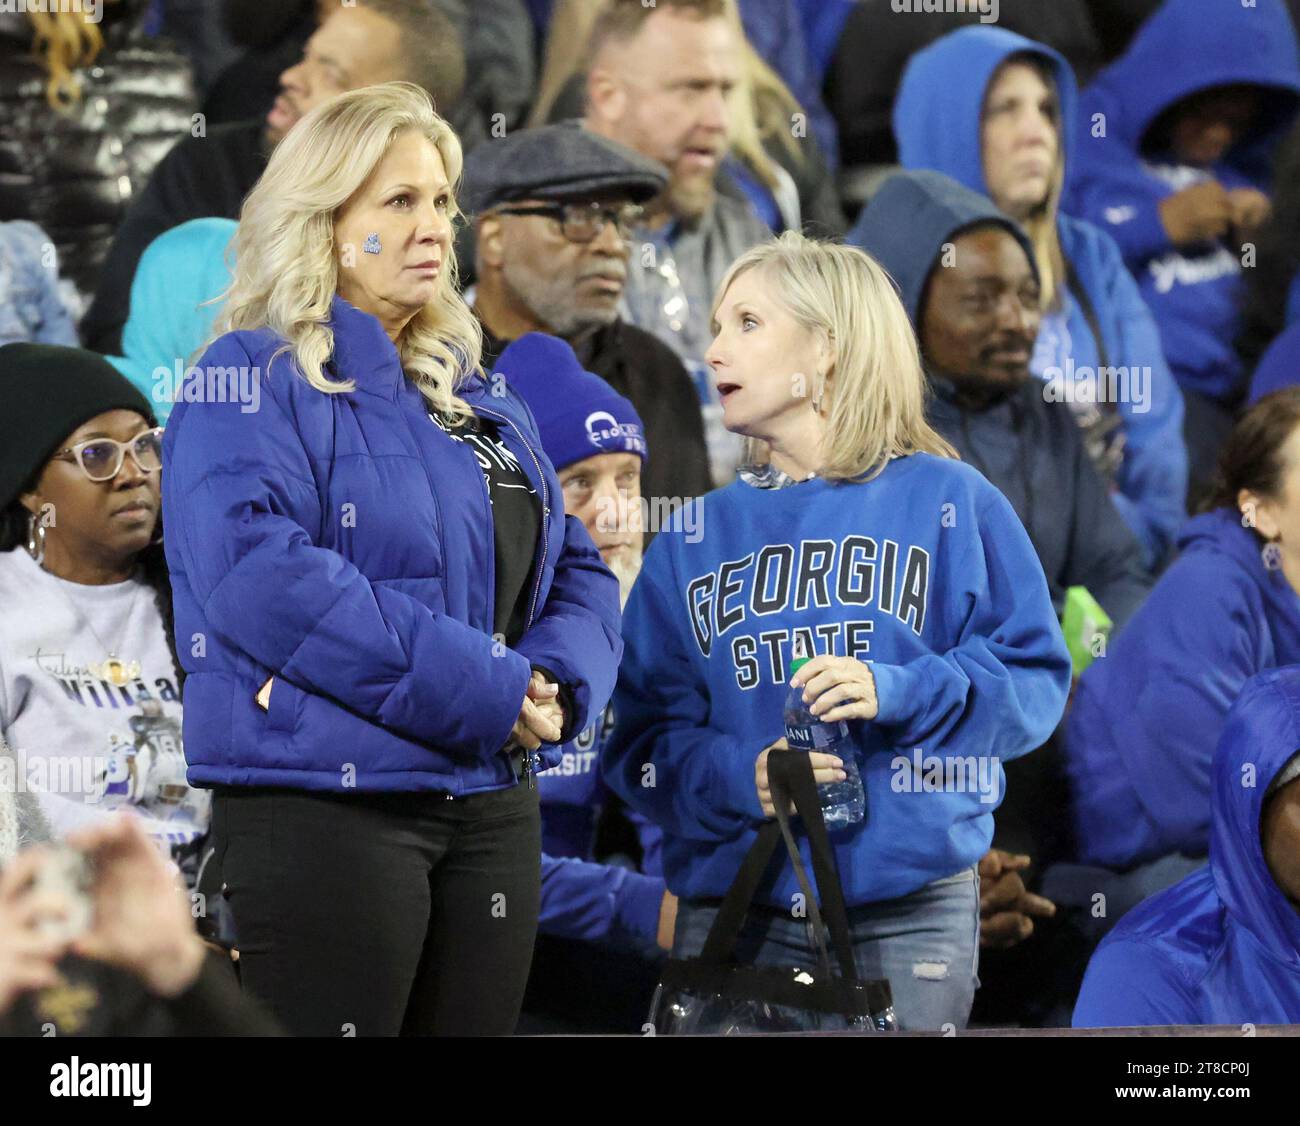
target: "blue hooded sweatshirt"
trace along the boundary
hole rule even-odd
[[[1300,384],[1300,323],[1291,325],[1277,336],[1261,358],[1252,377],[1249,399],[1251,405],[1269,393]]]
[[[220,308],[219,303],[205,304],[223,293],[231,284],[233,259],[226,256],[238,223],[229,219],[210,217],[186,221],[156,237],[142,255],[131,286],[129,317],[122,331],[123,357],[107,357],[151,402],[161,424],[166,422],[173,408],[172,397],[193,355],[207,342]],[[165,381],[157,377],[160,366],[169,374]]]
[[[1074,1027],[1123,1027],[1157,1025],[1300,1024],[1300,909],[1283,894],[1267,867],[1261,840],[1261,818],[1271,782],[1300,748],[1300,669],[1285,667],[1252,678],[1230,711],[1214,757],[1209,863],[1180,882],[1152,896],[1124,916],[1104,940],[1091,960],[1072,1018]]]
[[[1158,329],[1113,240],[1091,223],[1058,213],[1057,230],[1062,252],[1074,272],[1073,279],[1059,279],[1063,302],[1060,317],[1044,317],[1031,370],[1041,378],[1060,372],[1057,378],[1092,379],[1102,366],[1145,372],[1145,384],[1117,404],[1125,435],[1124,457],[1118,476],[1119,492],[1111,498],[1143,547],[1145,567],[1154,568],[1164,559],[1186,514],[1187,458],[1182,436],[1183,396],[1167,367]],[[1073,70],[1062,56],[1050,48],[999,27],[978,26],[953,31],[912,56],[905,71],[894,108],[894,131],[903,167],[938,169],[977,193],[988,195],[981,147],[981,120],[986,93],[996,71],[1011,55],[1028,53],[1044,61],[1054,76],[1062,113],[1062,141],[1068,175],[1078,144],[1075,133],[1077,90]]]
[[[1100,73],[1080,97],[1077,122],[1080,139],[1064,199],[1068,210],[1097,224],[1114,237],[1160,327],[1166,359],[1181,387],[1230,405],[1240,393],[1241,364],[1233,346],[1239,323],[1241,250],[1224,241],[1179,250],[1170,241],[1159,214],[1159,204],[1173,193],[1213,177],[1228,189],[1247,187],[1270,190],[1260,153],[1268,153],[1293,116],[1300,87],[1300,61],[1295,32],[1282,0],[1260,0],[1250,5],[1209,0],[1167,0],[1138,30],[1126,53]],[[1259,128],[1212,168],[1200,169],[1182,164],[1171,154],[1142,153],[1144,137],[1163,112],[1199,91],[1230,84],[1250,84],[1265,87],[1265,106]]]
[[[989,846],[1004,779],[1002,763],[1042,745],[1063,713],[1071,666],[1033,547],[1006,499],[976,471],[958,461],[920,453],[890,460],[875,479],[837,483],[818,478],[776,490],[760,488],[743,478],[696,501],[698,521],[680,520],[653,541],[627,605],[624,626],[626,651],[615,696],[617,723],[600,759],[609,787],[664,830],[663,865],[669,889],[685,898],[725,895],[764,818],[755,787],[755,761],[783,732],[783,709],[796,637],[809,653],[852,657],[870,663],[878,699],[878,717],[848,725],[866,791],[866,819],[831,834],[847,903],[854,905],[900,897],[975,864]],[[788,864],[758,898],[786,910],[800,887]]]
[[[1065,760],[1079,860],[1120,870],[1176,852],[1204,856],[1210,840],[1210,765],[1227,713],[1249,679],[1264,670],[1300,662],[1300,599],[1280,571],[1265,568],[1257,535],[1243,526],[1237,511],[1221,509],[1190,519],[1179,538],[1180,554],[1105,656],[1093,662],[1081,677],[1066,724]]]
[[[933,396],[926,409],[930,423],[1007,497],[1026,529],[1044,571],[1055,610],[1061,614],[1069,586],[1085,586],[1121,629],[1150,591],[1151,580],[1144,568],[1140,546],[1113,503],[1113,496],[1088,456],[1081,433],[1066,403],[1045,401],[1043,384],[1030,378],[977,408],[958,402],[952,382],[932,372]],[[1001,226],[1018,240],[1032,268],[1032,249],[1022,229],[985,198],[937,171],[900,172],[886,181],[848,239],[871,253],[895,279],[912,323],[919,326],[927,281],[941,261],[944,247],[969,228],[991,224]]]
[[[164,436],[163,507],[179,656],[186,670],[184,740],[191,785],[268,785],[314,790],[481,792],[516,784],[506,746],[534,665],[544,666],[570,691],[574,708],[563,739],[586,727],[609,700],[621,651],[618,586],[581,523],[563,512],[562,489],[543,452],[530,410],[505,381],[466,375],[458,392],[476,413],[490,418],[542,502],[526,627],[513,648],[493,638],[495,559],[491,503],[483,472],[472,451],[439,428],[379,320],[335,295],[327,322],[333,341],[327,376],[355,381],[354,391],[322,393],[303,378],[282,340],[269,329],[226,333],[199,360],[204,373],[249,373],[261,399],[255,404],[229,395],[177,402]],[[268,710],[255,700],[263,684],[274,676]],[[543,767],[560,761],[559,746],[544,748]]]

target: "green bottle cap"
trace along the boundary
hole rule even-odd
[[[789,665],[789,674],[792,678],[802,666],[808,663],[809,658],[802,657],[793,659]]]

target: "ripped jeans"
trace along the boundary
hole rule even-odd
[[[905,1030],[940,1030],[951,1024],[957,1031],[965,1028],[978,984],[979,926],[979,879],[974,867],[932,883],[904,897],[849,908],[849,926],[859,973],[865,979],[888,978],[900,1027]],[[740,963],[815,967],[816,949],[811,922],[780,910],[754,905],[742,929],[735,957]],[[693,957],[700,953],[721,901],[717,900],[682,900],[678,907],[672,957]]]

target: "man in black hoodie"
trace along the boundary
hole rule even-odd
[[[1062,611],[1067,587],[1086,587],[1120,629],[1151,589],[1137,541],[1128,529],[1088,457],[1067,403],[1050,401],[1044,384],[1031,378],[1028,366],[1039,325],[1039,281],[1030,242],[1020,227],[985,198],[938,173],[917,170],[889,178],[848,238],[877,258],[896,280],[914,326],[934,395],[928,414],[931,422],[962,454],[1006,495],[1020,517],[1039,555],[1058,614]]]

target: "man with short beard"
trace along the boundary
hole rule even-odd
[[[475,257],[477,284],[468,296],[484,328],[483,367],[491,371],[506,343],[532,331],[566,339],[585,368],[599,376],[633,404],[645,422],[647,439],[660,453],[647,468],[643,484],[648,496],[687,499],[708,491],[712,485],[698,398],[682,361],[665,342],[619,317],[629,261],[628,233],[644,203],[663,191],[667,179],[661,166],[572,122],[535,128],[484,142],[467,158],[461,195],[462,209],[475,217]]]
[[[734,258],[772,233],[744,202],[717,193],[715,180],[729,146],[733,100],[743,72],[742,44],[727,17],[723,0],[662,0],[648,7],[639,0],[611,0],[597,19],[591,35],[586,120],[588,128],[665,165],[670,170],[667,190],[648,205],[642,224],[633,234],[634,251],[625,294],[631,322],[668,340],[690,370],[701,403],[714,482],[729,483],[740,454],[740,440],[723,428],[720,402],[703,356],[710,342],[709,317],[714,290]]]
[[[330,13],[306,43],[302,60],[280,75],[281,90],[265,119],[218,126],[181,141],[160,161],[119,227],[102,271],[95,298],[79,327],[85,346],[110,355],[122,355],[121,333],[129,314],[130,289],[141,255],[157,236],[187,220],[208,217],[238,219],[243,200],[263,172],[272,150],[306,113],[338,93],[392,80],[413,81],[430,92],[444,117],[460,98],[465,83],[466,67],[462,44],[447,16],[427,0],[357,0],[354,4],[321,7]]]

